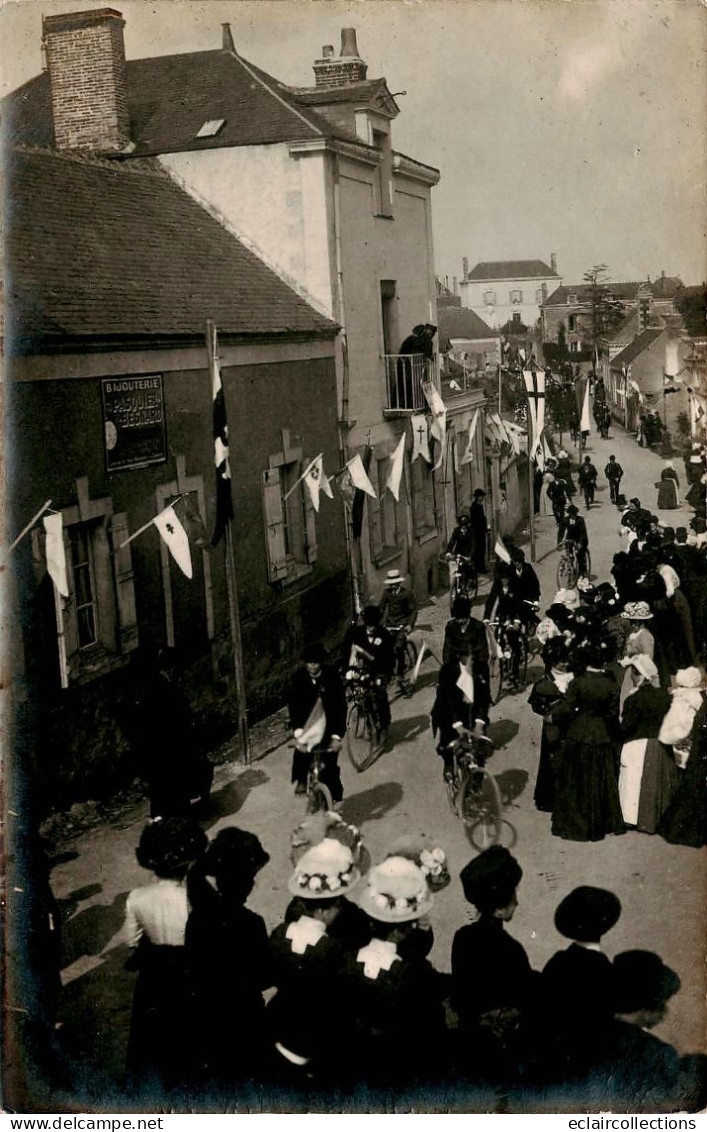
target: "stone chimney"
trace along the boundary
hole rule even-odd
[[[550,263],[552,273],[557,273],[557,260],[556,253],[552,252],[550,258]]]
[[[463,279],[468,279],[469,270],[468,257],[463,257],[462,264],[462,275]]]
[[[453,276],[453,295],[457,296],[458,290],[458,281],[456,276]]]
[[[92,150],[104,153],[124,150],[129,142],[129,114],[127,102],[125,54],[123,35],[124,21],[120,12],[107,8],[43,17],[43,40],[50,80],[55,140],[58,149]]]
[[[222,30],[222,50],[231,52],[235,55],[236,51],[235,44],[232,35],[231,28],[229,23],[226,22],[221,24]]]
[[[354,28],[344,28],[341,32],[341,45],[340,58],[335,58],[333,46],[322,47],[322,57],[314,62],[315,84],[317,88],[339,88],[365,80],[368,66],[359,57],[356,39],[356,32]]]

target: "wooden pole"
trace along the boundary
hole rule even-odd
[[[233,544],[232,521],[225,523],[225,537],[224,541],[230,633],[231,639],[240,737],[243,750],[243,757],[246,765],[250,764],[250,750],[241,629],[238,596],[237,574]],[[214,320],[207,320],[206,339],[209,374],[212,396],[216,379],[221,380],[219,365],[217,331]]]
[[[42,516],[51,506],[52,500],[48,499],[21,531],[10,546],[6,552],[5,558],[15,549],[30,530]]]

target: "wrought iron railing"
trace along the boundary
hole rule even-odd
[[[386,411],[397,412],[414,412],[424,409],[426,403],[420,383],[433,374],[432,363],[423,354],[383,355],[386,371],[387,399]]]

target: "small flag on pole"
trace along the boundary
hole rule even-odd
[[[152,520],[175,561],[182,571],[190,580],[193,576],[193,572],[189,542],[185,529],[175,512],[172,506],[168,506]]]
[[[229,459],[229,441],[224,392],[221,376],[216,325],[211,319],[207,322],[207,345],[212,384],[213,413],[214,460],[216,472],[216,518],[215,527],[211,542],[212,548],[219,544],[224,534],[227,525],[233,518],[233,507],[231,489],[231,475]]]
[[[511,563],[511,559],[507,549],[499,537],[497,538],[494,547],[494,553],[496,557],[508,565]]]
[[[469,429],[468,439],[465,451],[461,460],[462,465],[474,462],[474,441],[479,414],[479,410],[476,409],[470,422]]]
[[[403,432],[396,448],[390,458],[391,464],[389,473],[385,487],[390,490],[397,502],[399,502],[399,492],[403,469],[405,444],[405,432]]]
[[[69,596],[66,568],[65,549],[63,539],[63,524],[61,512],[43,517],[43,523],[46,534],[46,552],[47,570],[59,594],[65,598]]]
[[[298,745],[310,752],[322,741],[326,730],[326,717],[321,698],[317,699],[299,735],[295,735]]]
[[[460,662],[460,673],[456,685],[462,692],[466,701],[471,705],[474,700],[474,684],[472,675],[467,666]]]
[[[356,489],[364,492],[375,499],[377,496],[372,484],[367,474],[367,469],[360,454],[356,454],[346,465],[348,469],[353,485]]]
[[[315,511],[319,512],[319,502],[320,490],[324,492],[328,497],[333,498],[332,490],[323,468],[323,454],[319,454],[311,463],[302,477],[307,488]]]

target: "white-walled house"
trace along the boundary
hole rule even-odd
[[[539,260],[498,261],[477,263],[469,272],[465,259],[463,276],[459,284],[462,306],[473,310],[489,326],[495,329],[502,327],[508,322],[515,321],[533,328],[541,315],[541,309],[548,295],[560,285],[561,279],[556,270],[556,260],[553,253],[550,266]]]

